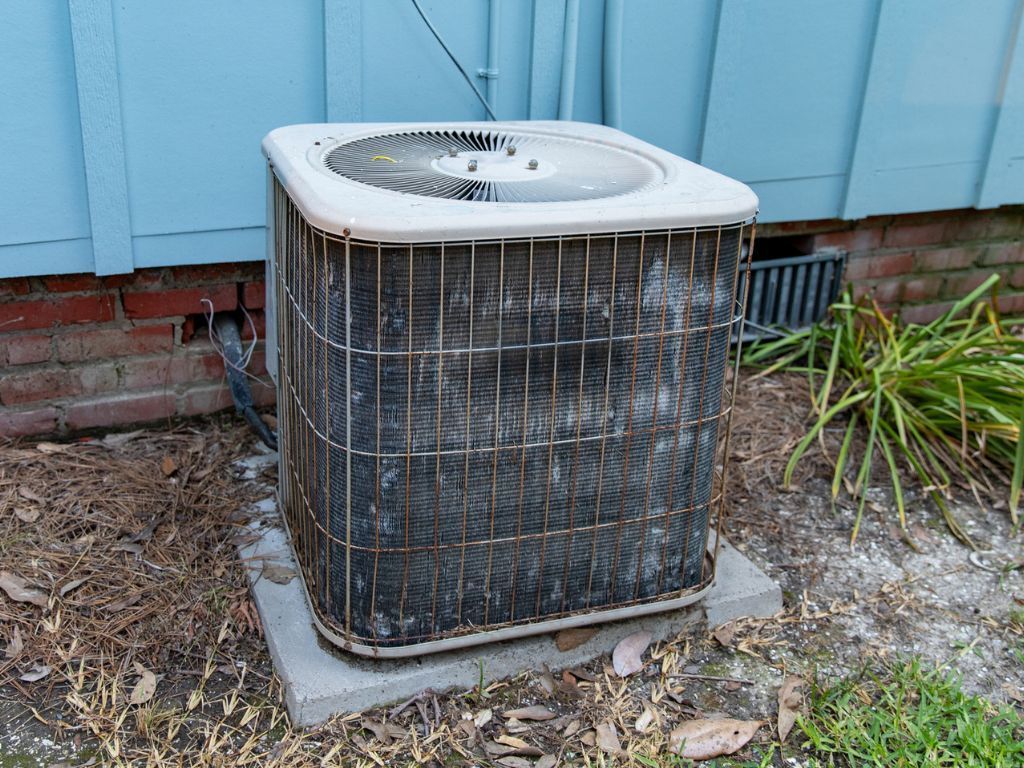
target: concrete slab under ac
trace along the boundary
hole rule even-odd
[[[719,625],[741,617],[767,617],[782,608],[781,589],[741,553],[723,540],[715,583],[702,601],[684,609],[596,625],[597,633],[584,643],[568,651],[559,651],[550,634],[534,636],[402,660],[370,660],[345,653],[323,639],[315,627],[299,577],[283,585],[262,576],[265,562],[298,570],[288,539],[274,513],[251,525],[253,533],[240,547],[275,668],[283,684],[289,713],[294,724],[304,726],[315,725],[338,713],[359,711],[407,699],[428,688],[438,692],[454,688],[468,689],[478,684],[482,670],[486,682],[547,666],[553,670],[576,666],[611,651],[619,640],[638,630],[650,631],[656,641],[675,635],[685,629]]]

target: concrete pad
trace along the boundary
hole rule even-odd
[[[482,668],[485,681],[497,680],[546,665],[553,670],[576,666],[611,651],[620,639],[641,629],[651,632],[656,641],[674,636],[684,629],[719,625],[743,616],[767,617],[782,609],[781,589],[737,550],[723,541],[715,584],[703,601],[685,609],[598,625],[594,638],[566,652],[559,651],[549,634],[401,660],[370,660],[343,653],[316,632],[299,577],[281,585],[261,576],[264,562],[298,569],[284,531],[273,515],[251,524],[255,537],[241,544],[240,553],[248,568],[252,589],[274,664],[285,690],[287,707],[293,723],[302,726],[315,725],[338,713],[358,711],[406,699],[428,688],[438,692],[453,688],[468,689],[478,684]],[[259,511],[270,512],[270,504],[262,502]]]

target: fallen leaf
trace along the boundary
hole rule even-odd
[[[525,758],[516,756],[508,756],[500,758],[496,761],[499,765],[505,766],[508,768],[533,768],[533,763]]]
[[[24,647],[24,643],[21,632],[20,627],[15,625],[10,639],[7,644],[5,651],[5,657],[8,659],[14,659],[21,653]]]
[[[0,571],[0,589],[4,590],[11,599],[20,602],[27,602],[45,608],[48,602],[48,596],[40,590],[29,587],[27,581],[7,571]]]
[[[20,486],[18,489],[18,493],[22,498],[40,503],[44,502],[44,498],[31,489],[25,486]]]
[[[477,728],[481,728],[491,721],[493,713],[491,709],[483,709],[473,717],[473,723]]]
[[[723,687],[725,691],[730,692],[734,692],[738,690],[742,687],[742,683],[736,680],[729,680],[725,681]]]
[[[141,593],[135,593],[123,599],[102,606],[102,610],[112,613],[123,610],[137,603],[141,598]]]
[[[728,623],[719,626],[712,631],[713,637],[724,647],[730,647],[733,641],[735,632],[735,627],[733,623]]]
[[[749,742],[761,725],[762,721],[744,721],[732,719],[715,720],[701,719],[686,722],[671,731],[669,738],[671,751],[685,758],[693,760],[705,760],[720,756],[733,754]]]
[[[493,740],[498,744],[507,747],[509,751],[502,752],[503,755],[508,754],[513,754],[535,756],[541,756],[544,752],[538,748],[531,745],[522,739],[502,733]]]
[[[628,636],[617,644],[612,655],[613,668],[618,677],[627,677],[639,671],[643,667],[642,656],[651,641],[651,633],[644,631],[639,631]]]
[[[26,682],[36,682],[48,676],[51,671],[50,667],[40,664],[35,664],[30,670],[19,677],[19,680]]]
[[[361,727],[373,733],[376,739],[387,745],[391,744],[391,738],[386,725],[382,722],[378,722],[364,717],[360,722]]]
[[[597,633],[597,629],[592,627],[582,627],[562,630],[555,635],[555,643],[558,650],[564,652],[576,648],[592,638]]]
[[[581,725],[580,720],[572,720],[566,727],[563,733],[564,738],[568,738],[580,731]]]
[[[114,546],[114,549],[123,551],[133,555],[141,555],[144,549],[143,545],[136,542],[121,542]]]
[[[800,676],[790,676],[785,679],[778,693],[779,708],[778,713],[778,730],[780,744],[785,742],[795,722],[803,701],[802,695],[799,689],[803,686],[804,682]]]
[[[156,687],[156,678],[154,673],[138,662],[134,662],[136,673],[140,675],[140,679],[135,686],[129,698],[129,704],[140,705],[146,703],[153,697]]]
[[[609,721],[605,721],[597,725],[596,730],[596,743],[599,748],[612,754],[621,754],[623,751],[614,724]]]
[[[587,730],[580,738],[581,743],[588,747],[592,747],[596,745],[596,736],[594,730]]]
[[[114,433],[108,434],[102,439],[102,443],[108,447],[119,447],[140,436],[144,433],[144,430],[135,430],[135,431],[124,433]]]
[[[590,673],[580,668],[572,668],[566,671],[578,680],[582,680],[590,682],[594,682],[597,680],[597,676]]]
[[[165,477],[169,477],[177,471],[178,467],[174,459],[170,456],[164,456],[160,465],[161,471]]]
[[[649,708],[645,708],[643,712],[636,720],[634,724],[635,730],[640,733],[644,733],[648,729],[654,718],[654,712]]]
[[[73,590],[85,583],[89,579],[85,578],[72,580],[61,587],[59,591],[60,596],[63,597]]]
[[[556,714],[541,705],[536,705],[504,712],[502,716],[507,719],[514,718],[520,720],[526,720],[543,721],[556,718]]]
[[[1024,704],[1024,694],[1018,689],[1009,683],[1003,683],[1002,689],[1008,697],[1019,704]]]
[[[34,523],[40,516],[40,511],[34,508],[16,507],[14,509],[14,513],[17,518],[23,522],[28,523]]]
[[[36,445],[37,450],[45,454],[63,453],[69,451],[69,446],[65,444],[61,444],[49,442],[41,442]]]
[[[557,759],[555,755],[551,754],[544,754],[534,764],[534,768],[554,768],[557,763]]]
[[[282,585],[290,583],[297,575],[295,569],[277,564],[264,562],[262,570],[263,577],[274,583]]]

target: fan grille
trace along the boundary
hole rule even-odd
[[[325,167],[342,177],[382,189],[421,196],[470,201],[526,203],[535,202],[564,202],[614,197],[650,187],[664,178],[658,166],[635,153],[601,143],[574,138],[499,130],[470,131],[411,131],[359,138],[330,149],[322,157]]]

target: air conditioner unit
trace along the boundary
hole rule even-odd
[[[699,599],[712,581],[708,525],[721,494],[721,445],[732,400],[724,394],[731,337],[743,315],[736,289],[742,243],[751,236],[757,199],[748,187],[607,127],[566,121],[449,124],[299,125],[274,130],[262,143],[269,162],[268,269],[270,367],[278,386],[281,503],[317,627],[329,640],[354,653],[382,657],[411,655],[679,607]]]

